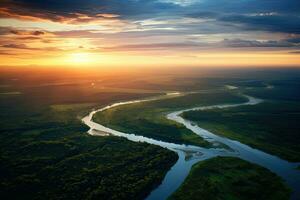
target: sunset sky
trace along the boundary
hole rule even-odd
[[[300,0],[295,0],[0,0],[0,58],[2,66],[36,65],[41,66],[94,66],[98,67],[119,66],[274,66],[300,66]]]

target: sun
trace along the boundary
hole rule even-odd
[[[94,59],[93,60],[93,56],[89,53],[83,52],[79,52],[81,53],[73,53],[69,54],[67,60],[69,63],[76,64],[87,64],[92,63]]]

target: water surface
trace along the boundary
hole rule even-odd
[[[231,156],[240,158],[267,168],[284,179],[289,186],[293,189],[292,199],[295,199],[300,196],[300,171],[296,169],[299,163],[292,163],[275,156],[251,147],[240,142],[216,135],[196,125],[191,121],[184,119],[180,116],[183,112],[194,110],[206,110],[216,108],[227,108],[248,105],[255,105],[264,101],[250,96],[242,95],[248,99],[247,103],[226,104],[196,107],[177,111],[167,114],[167,118],[181,124],[209,142],[216,144],[226,144],[230,149],[225,149],[220,147],[212,148],[206,148],[190,145],[179,144],[171,143],[133,134],[121,132],[104,126],[93,121],[92,119],[94,114],[118,106],[149,101],[153,101],[166,98],[170,98],[185,95],[181,93],[175,92],[153,98],[138,100],[128,101],[116,103],[94,111],[93,111],[81,120],[90,127],[89,134],[94,135],[98,135],[96,130],[108,133],[120,137],[124,137],[133,142],[144,142],[166,148],[177,153],[179,158],[175,164],[167,173],[162,183],[154,190],[150,194],[146,199],[149,200],[161,200],[165,199],[178,189],[188,175],[193,164],[217,156]],[[186,154],[192,154],[188,160]]]

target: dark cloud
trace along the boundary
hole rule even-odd
[[[275,14],[269,13],[260,13],[262,14],[248,15],[230,15],[224,16],[218,19],[219,20],[226,22],[234,23],[238,23],[244,25],[242,28],[246,30],[262,30],[274,32],[293,33],[300,33],[300,17],[298,16],[292,15],[294,16],[288,15],[281,15],[274,13]]]
[[[211,48],[256,48],[257,50],[267,48],[277,49],[286,48],[292,48],[296,49],[300,48],[300,45],[297,43],[290,42],[286,40],[280,40],[274,41],[276,40],[263,41],[253,40],[233,39],[224,39],[223,41],[215,42],[189,42],[189,41],[178,43],[151,43],[127,45],[121,45],[109,47],[102,47],[98,49],[105,51],[134,51],[147,50],[152,51],[159,50],[180,49],[201,50]]]
[[[34,31],[22,30],[13,29],[9,28],[9,32],[12,34],[17,35],[27,35],[38,36],[43,35],[46,33],[43,31],[38,30]]]
[[[215,19],[216,21],[223,22],[229,24],[239,24],[242,30],[251,30],[256,31],[256,30],[273,32],[292,33],[300,33],[300,0],[286,0],[282,1],[278,0],[246,0],[242,1],[228,0],[205,0],[193,7],[197,7],[197,11],[191,10],[189,14],[185,15],[194,18],[206,18]]]
[[[298,51],[292,51],[288,53],[292,54],[300,54],[300,50]]]
[[[74,0],[74,1],[65,0],[63,1],[56,1],[52,0],[38,1],[40,0],[35,1],[27,0],[29,1],[15,0],[5,0],[0,3],[0,17],[7,18],[14,18],[28,20],[49,20],[57,22],[82,23],[88,22],[96,19],[94,18],[100,19],[107,18],[103,15],[99,15],[101,13],[93,13],[92,11],[98,8],[91,4],[90,8],[88,1],[80,4],[79,1]],[[90,9],[88,12],[88,7]]]
[[[300,0],[283,0],[285,1],[277,0],[238,0],[240,1],[234,0],[202,0],[196,5],[192,5],[192,7],[196,8],[194,13],[198,13],[202,14],[203,12],[223,14],[230,14],[261,13],[269,13],[274,12],[284,14],[299,14],[300,8]]]
[[[293,37],[285,40],[288,42],[295,43],[300,45],[300,37]]]
[[[80,0],[13,0],[3,0],[0,4],[0,17],[10,17],[24,19],[43,19],[60,22],[75,23],[84,23],[97,20],[109,20],[113,18],[129,18],[133,16],[138,16],[147,15],[164,12],[176,7],[175,5],[170,4],[157,1],[141,0],[87,0],[84,1]]]
[[[230,24],[241,24],[243,29],[250,30],[257,30],[272,31],[288,33],[300,33],[300,0],[245,0],[241,1],[231,0],[218,0],[184,1],[184,4],[179,1],[147,0],[50,0],[2,0],[0,3],[0,17],[5,17],[36,20],[47,20],[70,23],[85,23],[97,20],[109,20],[114,19],[139,20],[155,18],[164,16],[169,18],[180,17],[187,17],[209,19]],[[212,26],[210,32],[218,32],[218,29]],[[192,30],[196,27],[194,23],[194,27],[186,27]],[[273,15],[268,14],[273,13]]]
[[[12,52],[9,52],[0,50],[0,55],[9,56],[15,56],[16,54]]]
[[[15,49],[29,50],[38,51],[61,51],[63,50],[55,47],[36,48],[33,48],[26,45],[27,44],[19,43],[11,43],[9,44],[1,45],[0,48]]]
[[[12,28],[8,27],[0,26],[0,35],[6,35],[11,33]]]
[[[251,40],[233,39],[226,39],[224,40],[223,40],[222,44],[227,47],[239,47],[237,48],[244,47],[298,47],[299,45],[295,43],[284,40],[272,41],[274,40],[268,41],[263,41]]]
[[[33,31],[32,34],[33,35],[37,36],[46,34],[42,31]]]
[[[26,46],[28,45],[22,44],[8,44],[0,46],[3,48],[7,48],[22,49],[28,49],[30,48]]]
[[[203,11],[198,11],[200,12],[189,13],[185,16],[195,18],[209,19],[213,19],[218,17],[219,15],[219,14],[215,12]]]
[[[76,24],[83,24],[93,21],[122,20],[135,25],[134,30],[122,30],[118,33],[105,33],[94,30],[75,30],[63,31],[52,33],[56,37],[62,37],[111,38],[115,37],[126,38],[144,38],[152,36],[186,36],[192,34],[232,34],[244,32],[250,32],[263,31],[269,34],[276,33],[300,34],[300,0],[200,0],[202,1],[188,0],[182,1],[174,0],[93,0],[1,0],[0,5],[0,17],[5,18],[12,18],[32,20],[48,20],[58,22]],[[221,45],[232,47],[295,47],[299,42],[299,37],[292,37],[285,40],[271,41],[273,40],[262,42],[249,38],[249,40],[224,40]],[[0,28],[0,35],[12,34],[19,36],[24,36],[24,39],[34,39],[48,34],[48,32],[38,30],[24,31],[11,28]],[[149,46],[127,46],[128,49],[147,48],[145,49],[161,48],[165,45],[171,47],[173,45],[160,43],[160,45]],[[193,46],[194,43],[185,44],[173,43],[175,47]],[[146,20],[155,20],[161,23],[143,23]]]
[[[187,42],[184,42],[180,43],[162,43],[140,44],[126,45],[122,45],[110,47],[101,48],[99,48],[103,50],[124,51],[129,51],[148,50],[160,50],[174,48],[178,49],[187,48],[192,48],[207,47],[208,45],[207,43],[203,43]]]
[[[31,36],[28,36],[24,37],[18,37],[15,39],[22,40],[39,40],[42,38],[38,37]]]

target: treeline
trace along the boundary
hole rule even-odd
[[[5,103],[0,105],[0,119],[0,199],[144,199],[162,180],[168,169],[177,161],[177,155],[171,151],[152,145],[131,142],[125,139],[114,137],[97,137],[89,136],[86,132],[89,128],[79,122],[81,115],[92,108],[91,105],[77,106],[73,109],[69,109],[71,104],[66,109],[56,110],[49,105],[33,106],[15,104],[8,108]]]

